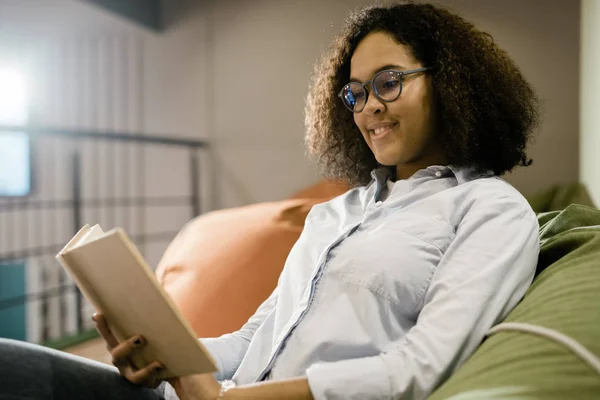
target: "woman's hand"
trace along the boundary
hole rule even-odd
[[[151,388],[156,388],[162,381],[156,377],[163,367],[159,361],[155,361],[141,369],[137,369],[133,364],[131,360],[131,356],[145,345],[145,339],[140,335],[135,335],[120,343],[116,339],[110,330],[103,315],[98,313],[93,316],[96,327],[101,336],[106,341],[108,351],[112,354],[112,362],[119,370],[120,374],[132,383]],[[213,400],[218,398],[220,389],[220,385],[211,373],[202,375],[193,375],[185,377],[168,379],[169,383],[174,387],[180,399],[185,400]]]
[[[146,343],[144,338],[140,335],[135,335],[120,343],[116,339],[109,329],[105,319],[102,314],[95,314],[92,318],[96,324],[96,328],[107,344],[107,348],[112,356],[112,362],[119,370],[120,374],[132,383],[151,388],[155,388],[160,384],[161,380],[157,378],[157,374],[164,368],[158,360],[153,362],[141,369],[137,369],[132,362],[131,357],[134,353],[140,350]]]

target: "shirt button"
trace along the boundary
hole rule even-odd
[[[440,171],[436,171],[435,174],[435,176],[439,178],[440,177],[442,176],[442,172]]]

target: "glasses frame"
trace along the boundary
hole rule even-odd
[[[376,73],[371,80],[363,83],[353,81],[346,84],[340,91],[338,95],[345,107],[350,111],[354,113],[360,113],[366,105],[368,101],[368,97],[370,92],[367,88],[367,85],[371,87],[374,95],[379,100],[386,103],[392,102],[398,99],[402,93],[403,85],[403,76],[433,70],[433,67],[423,67],[417,69],[402,71],[391,69],[382,70]],[[388,100],[381,97],[376,89],[373,85],[374,81],[381,73],[392,72],[398,73],[399,77],[400,87],[398,94],[395,98]],[[344,98],[343,91],[352,83],[358,83],[365,92],[365,100],[361,108],[358,110],[349,107]]]

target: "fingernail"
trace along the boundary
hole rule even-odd
[[[97,313],[94,313],[92,316],[93,321],[97,321],[98,315]]]
[[[143,342],[141,338],[140,339],[139,337],[135,339],[133,343],[134,343],[134,345],[138,346],[142,345]]]

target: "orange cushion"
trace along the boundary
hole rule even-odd
[[[198,337],[214,337],[239,329],[274,289],[288,254],[301,233],[306,216],[313,205],[327,199],[291,199],[286,201],[263,203],[232,209],[221,210],[205,214],[191,221],[169,245],[156,270],[157,278],[191,324]]]
[[[330,199],[346,192],[351,188],[348,184],[342,181],[334,181],[322,179],[315,184],[299,191],[292,195],[290,198],[300,198],[323,199]]]

